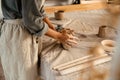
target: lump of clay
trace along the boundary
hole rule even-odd
[[[77,43],[78,38],[76,36],[75,38],[74,32],[75,31],[68,28],[65,28],[60,31],[60,32],[65,35],[67,35],[71,38],[69,39],[65,42],[61,43],[61,44],[63,48],[68,50],[69,49],[78,44]]]

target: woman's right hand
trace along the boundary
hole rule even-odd
[[[61,33],[59,33],[57,37],[57,41],[58,40],[61,42],[66,42],[69,38],[69,36]]]
[[[61,45],[66,45],[70,47],[72,47],[78,44],[76,40],[79,39],[71,35],[64,34],[60,33],[59,37],[58,35],[58,40],[63,44]]]
[[[60,41],[64,41],[68,39],[69,37],[67,35],[63,35],[63,34],[54,30],[50,28],[48,28],[48,31],[46,33],[47,36],[51,37]]]

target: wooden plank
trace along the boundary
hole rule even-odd
[[[107,4],[105,3],[100,2],[100,3],[86,4],[79,4],[73,5],[59,6],[55,6],[45,7],[45,11],[48,13],[50,13],[54,12],[58,10],[64,10],[66,12],[80,10],[80,11],[85,10],[90,10],[101,9],[105,9]],[[96,6],[97,6],[97,7],[96,8]]]
[[[87,59],[82,60],[75,62],[72,64],[61,67],[56,70],[63,70],[74,66],[82,64],[88,62],[102,58],[109,55],[105,54],[104,55],[96,57],[91,57]]]
[[[77,71],[79,71],[92,66],[90,63],[91,62],[88,62],[83,64],[75,66],[74,66],[70,68],[62,70],[59,71],[60,74],[63,75],[71,73]],[[93,66],[95,66],[109,61],[113,58],[109,56],[104,57],[99,59],[97,59],[92,62],[93,64]]]
[[[81,4],[88,4],[97,3],[101,3],[102,2],[107,3],[107,0],[90,0],[88,1],[81,1]]]
[[[89,58],[93,56],[91,55],[90,55],[80,58],[74,60],[60,65],[53,67],[54,70],[56,70],[63,67],[67,66],[71,64],[75,64],[73,63],[84,60]]]
[[[66,69],[74,66],[79,65],[83,63],[89,62],[94,60],[99,59],[103,57],[108,56],[107,54],[104,54],[99,56],[93,57],[95,56],[90,55],[80,58],[77,59],[63,64],[59,65],[55,67],[53,67],[53,69],[60,70]]]

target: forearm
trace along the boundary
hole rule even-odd
[[[55,39],[58,39],[59,36],[61,36],[61,33],[55,31],[50,28],[49,28],[45,35],[46,35]]]
[[[51,23],[49,19],[47,18],[49,17],[46,17],[42,20],[45,22],[49,25],[51,25]]]
[[[48,17],[45,17],[43,20],[44,22],[48,24],[48,25],[51,29],[55,30],[55,28],[51,22]]]
[[[58,40],[61,42],[64,42],[69,39],[69,36],[58,32],[49,28],[46,34],[48,36]]]

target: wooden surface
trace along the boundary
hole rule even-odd
[[[98,9],[102,9],[106,8],[106,3],[100,2],[100,3],[86,4],[70,5],[62,6],[55,6],[49,7],[45,7],[45,9],[47,13],[51,13],[56,11],[59,10],[63,10],[67,12],[70,11],[83,10],[91,10]],[[97,6],[97,7],[96,8],[96,6]]]
[[[46,37],[45,40],[45,45],[43,46],[43,50],[44,49],[42,54],[43,58],[42,58],[45,64],[47,69],[44,69],[45,73],[48,73],[48,74],[45,74],[45,78],[49,77],[49,79],[52,80],[54,79],[50,79],[51,77],[52,76],[60,80],[86,80],[86,76],[89,76],[90,71],[89,70],[91,69],[85,69],[82,74],[81,71],[76,71],[77,70],[79,69],[80,70],[79,66],[73,68],[66,71],[62,71],[61,73],[67,75],[62,76],[58,75],[56,70],[55,73],[51,68],[58,65],[61,65],[70,61],[77,60],[75,59],[81,58],[87,55],[89,48],[93,47],[100,43],[103,38],[100,38],[97,36],[96,35],[98,32],[99,27],[104,24],[105,25],[109,24],[108,23],[108,18],[110,21],[109,14],[106,10],[101,9],[99,10],[94,10],[80,11],[76,10],[78,11],[65,12],[65,17],[71,19],[72,19],[71,23],[64,27],[74,29],[76,33],[76,35],[79,39],[79,43],[78,46],[74,47],[68,51],[61,49],[61,47],[60,46],[56,44],[54,47],[50,48],[49,47],[52,45],[49,45],[49,43],[51,44],[50,40],[46,41]],[[102,71],[100,72],[104,72],[106,68],[107,69],[109,70],[110,63],[109,62],[104,64],[96,66],[95,67],[96,69]],[[69,70],[69,72],[73,71],[74,69],[75,71],[76,72],[72,72],[71,74],[67,74]],[[49,13],[50,17],[54,17],[54,14],[50,14]],[[81,34],[83,34],[87,37],[82,37]],[[84,78],[82,79],[78,79],[82,77]],[[50,49],[46,51],[47,48],[48,49],[48,48]],[[102,61],[104,61],[103,58]],[[50,73],[50,75],[48,75],[49,73]],[[49,65],[51,66],[46,66]],[[46,44],[47,42],[48,44]],[[45,55],[44,53],[45,51]],[[96,61],[95,62],[96,64]],[[87,64],[86,65],[87,67]]]

